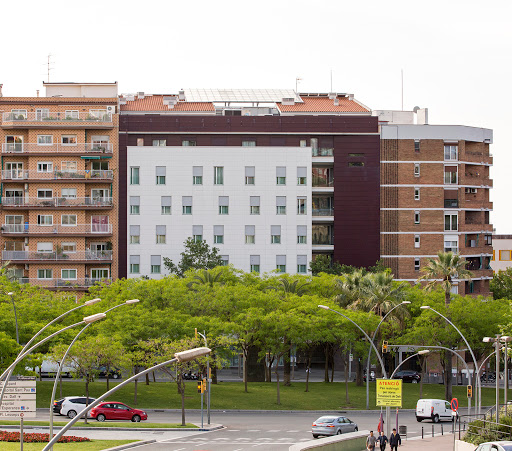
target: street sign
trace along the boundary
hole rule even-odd
[[[351,354],[353,353],[349,354],[349,361],[352,362],[353,360],[353,354]]]
[[[18,377],[17,380],[12,380],[7,382],[4,398],[0,407],[0,418],[36,418],[36,382],[35,378],[25,377]],[[5,382],[0,382],[0,391],[3,387]]]
[[[376,405],[379,406],[402,407],[402,380],[394,379],[393,380],[387,379],[377,379],[376,388]]]
[[[458,400],[457,398],[453,398],[451,401],[451,407],[452,411],[456,412],[458,409],[459,403],[458,405]]]

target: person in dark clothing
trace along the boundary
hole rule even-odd
[[[385,451],[386,445],[388,441],[388,439],[386,435],[384,435],[380,430],[379,432],[379,436],[377,439],[378,442],[380,446],[380,450],[383,451]]]
[[[393,430],[389,440],[391,451],[395,450],[396,451],[398,446],[401,446],[401,438],[400,436],[397,432],[395,428],[393,428]]]

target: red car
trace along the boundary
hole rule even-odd
[[[91,417],[96,419],[101,422],[107,420],[130,420],[133,422],[139,422],[142,420],[147,420],[147,413],[142,410],[132,408],[122,403],[116,402],[103,402],[91,409],[90,414]]]

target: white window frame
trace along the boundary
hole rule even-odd
[[[53,270],[50,268],[38,268],[37,271],[37,279],[40,280],[52,280],[53,278]],[[40,271],[44,271],[44,277],[40,277]],[[51,277],[46,277],[47,274],[51,275],[49,276]]]
[[[61,164],[61,172],[72,173],[77,172],[78,168],[78,162],[76,161],[62,161]],[[69,169],[68,165],[75,166],[70,168]]]
[[[297,200],[297,215],[307,215],[307,198],[305,197],[298,197]]]
[[[40,173],[52,173],[53,171],[53,162],[49,162],[42,161],[38,162],[37,163],[37,172]],[[47,165],[47,170],[42,170],[41,166],[43,165]]]
[[[414,270],[416,271],[420,271],[421,267],[421,262],[420,258],[414,258]]]
[[[458,231],[458,212],[451,212],[445,211],[444,214],[444,230],[447,231]],[[449,222],[449,227],[447,230],[446,225],[446,219],[448,215],[450,217]],[[453,225],[453,217],[457,218],[456,219],[455,224],[456,224],[456,228],[454,230]]]
[[[66,198],[77,198],[77,188],[61,188],[61,197]],[[72,189],[73,191],[74,189],[74,195],[73,193]]]
[[[77,280],[77,269],[73,268],[64,268],[62,269],[61,270],[61,279],[64,280]],[[73,272],[74,270],[74,277],[64,277],[64,271]]]
[[[53,251],[53,242],[38,242],[37,245],[37,252],[40,253],[52,253]]]
[[[418,163],[414,163],[414,175],[415,177],[419,177],[420,175],[420,164]]]
[[[458,144],[453,144],[445,143],[444,146],[444,161],[457,161],[458,159]]]
[[[61,138],[61,145],[66,146],[77,146],[78,142],[77,139],[77,135],[62,135]],[[64,141],[65,139],[75,141],[73,142],[69,142],[65,143]]]
[[[414,190],[414,200],[419,201],[420,199],[420,189],[419,187],[415,187]]]
[[[96,280],[98,279],[102,279],[107,278],[106,279],[110,278],[110,270],[107,268],[91,268],[91,278]],[[99,277],[93,277],[92,272],[95,271],[106,271],[106,277],[105,276]]]
[[[250,215],[260,215],[260,207],[259,205],[257,206],[250,206]]]
[[[65,110],[65,119],[79,119],[79,110]]]
[[[77,225],[77,215],[75,214],[65,214],[61,215],[61,225],[67,227],[76,227]],[[71,223],[66,223],[64,222],[64,218],[68,218],[65,220],[68,220],[74,217],[74,224],[72,220]]]
[[[414,224],[420,224],[421,220],[420,211],[415,211],[414,214]]]
[[[42,188],[37,190],[37,198],[40,199],[52,199],[53,197],[53,191],[52,189],[48,189]],[[45,193],[45,195],[46,196],[41,197],[40,195],[41,193]],[[49,197],[47,196],[46,195],[48,192],[50,195]]]
[[[224,185],[224,166],[215,166],[214,169],[214,185]]]
[[[61,244],[61,248],[63,252],[68,253],[76,253],[76,242],[62,242]],[[67,249],[64,248],[66,247],[71,248],[71,250]]]
[[[140,185],[140,167],[138,166],[134,166],[136,167],[130,167],[130,185]],[[133,183],[134,177],[134,171],[138,172],[137,173],[137,183]]]
[[[40,146],[52,146],[53,144],[53,135],[37,135],[37,145]],[[40,138],[45,138],[44,141],[44,142],[40,142]],[[50,142],[45,142],[47,141],[49,141]]]
[[[421,236],[419,235],[414,235],[414,247],[416,248],[420,248]]]

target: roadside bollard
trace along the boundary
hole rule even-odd
[[[443,430],[443,424],[441,424],[441,435],[444,435]]]
[[[424,428],[422,425],[421,432],[421,436],[423,440],[424,437]]]
[[[434,423],[432,426],[432,437],[434,437]]]

